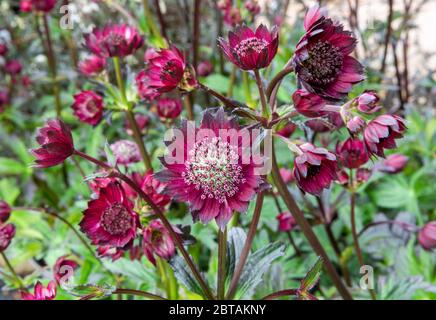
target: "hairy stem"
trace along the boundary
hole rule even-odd
[[[254,70],[255,77],[259,92],[262,109],[262,113],[264,117],[268,118],[269,116],[269,112],[265,94],[263,83],[259,72],[258,70]]]
[[[225,280],[226,272],[225,274],[226,266],[226,261],[227,239],[227,227],[223,230],[219,229],[218,234],[218,264],[217,287],[217,297],[219,300],[223,300],[225,296]]]

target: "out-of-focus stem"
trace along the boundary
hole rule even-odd
[[[200,13],[201,5],[201,0],[194,0],[194,5],[193,32],[193,40],[192,44],[193,48],[193,66],[196,71],[198,64],[199,53],[200,31],[201,11]]]
[[[128,295],[139,296],[147,298],[153,300],[168,300],[158,295],[153,294],[148,292],[138,290],[130,289],[125,289],[119,288],[112,292],[112,294],[124,294]]]
[[[393,9],[393,0],[388,0],[388,14],[386,32],[384,42],[384,47],[381,64],[380,72],[383,77],[383,74],[385,70],[387,54],[390,39],[392,30]]]
[[[187,114],[188,121],[189,120],[194,120],[194,116],[192,103],[190,95],[186,95],[183,100],[183,102],[185,106]]]
[[[24,289],[24,287],[20,277],[18,275],[15,270],[11,264],[9,260],[3,251],[0,251],[0,255],[1,255],[7,267],[15,279],[17,283],[18,284],[20,289]]]
[[[157,38],[161,47],[166,47],[166,43],[159,31],[154,21],[154,18],[151,12],[148,2],[148,0],[142,0],[143,7],[145,18],[146,18],[146,22],[153,36]]]
[[[286,289],[288,290],[283,290],[273,293],[262,298],[261,300],[272,300],[280,297],[287,296],[294,296],[298,294],[297,290],[293,289]]]
[[[231,72],[229,84],[227,92],[227,97],[231,97],[233,94],[233,89],[236,77],[236,68],[233,64],[232,69],[232,71]]]
[[[225,290],[226,260],[227,238],[227,227],[223,230],[219,229],[218,234],[218,264],[217,287],[217,296],[218,300],[223,300],[225,296]]]
[[[262,113],[264,117],[268,118],[269,116],[269,112],[265,94],[263,83],[259,72],[258,70],[254,70],[255,77],[257,86],[258,86],[259,93],[262,109]]]
[[[168,39],[166,31],[166,25],[162,12],[159,2],[159,0],[154,0],[154,2],[157,14],[158,19],[160,26],[162,36],[168,41]]]

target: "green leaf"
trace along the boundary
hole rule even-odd
[[[187,289],[203,297],[204,297],[204,293],[198,284],[185,260],[180,256],[177,255],[169,261],[169,263],[174,272],[175,277],[177,278],[180,283],[184,285]]]
[[[227,247],[227,278],[229,282],[234,274],[235,267],[238,260],[241,254],[244,245],[246,241],[246,235],[242,228],[235,227],[230,230],[228,234]]]
[[[303,291],[310,291],[318,282],[320,278],[322,266],[323,266],[323,261],[321,257],[318,257],[317,261],[315,263],[308,272],[301,282],[300,289]]]
[[[30,169],[29,167],[16,160],[10,158],[0,157],[0,175],[17,175],[26,174]]]

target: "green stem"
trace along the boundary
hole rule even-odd
[[[249,107],[254,107],[254,103],[251,94],[250,84],[248,74],[247,72],[242,72],[242,76],[243,86],[246,102]]]
[[[227,228],[224,228],[224,230],[219,229],[218,234],[218,264],[217,287],[217,294],[218,300],[223,300],[225,296],[225,279],[226,261],[227,239]]]
[[[166,42],[160,33],[154,21],[154,18],[151,12],[148,2],[148,0],[142,0],[143,7],[145,19],[148,26],[153,36],[156,37],[160,47],[165,47],[167,46]]]
[[[117,289],[111,293],[114,294],[124,294],[128,295],[139,296],[147,298],[153,300],[168,300],[163,297],[147,292],[138,290],[130,289],[125,289],[119,288],[121,289]]]
[[[5,255],[3,251],[0,251],[0,255],[1,255],[6,265],[16,280],[16,281],[18,284],[20,289],[24,289],[24,287],[20,277],[18,275],[12,266],[9,260],[6,255]]]
[[[262,109],[262,113],[264,117],[269,118],[269,112],[265,94],[264,88],[260,74],[258,70],[254,70],[255,77],[259,92]]]

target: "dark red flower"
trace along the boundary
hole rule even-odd
[[[341,144],[338,142],[336,146],[336,153],[338,157],[341,164],[347,168],[357,168],[365,164],[369,160],[369,156],[367,153],[364,142],[359,139],[350,137],[346,141]]]
[[[174,119],[178,117],[181,113],[182,111],[182,104],[180,100],[180,99],[179,99],[162,98],[158,100],[157,105],[157,110],[158,114],[161,118],[170,119]]]
[[[0,201],[0,224],[5,223],[9,218],[12,210],[9,205],[5,201],[1,200]]]
[[[143,231],[143,240],[142,244],[145,255],[149,261],[155,265],[156,261],[154,255],[156,255],[166,260],[170,260],[174,256],[176,252],[175,245],[168,231],[164,226],[160,220],[153,220]]]
[[[247,0],[246,2],[245,0],[244,6],[252,15],[256,15],[260,13],[261,9],[260,5],[259,5],[257,0]]]
[[[115,157],[118,164],[127,165],[133,163],[139,162],[141,159],[140,153],[137,145],[135,142],[127,140],[120,140],[110,145],[110,147]]]
[[[328,112],[326,115],[320,118],[312,119],[306,121],[305,123],[308,127],[314,131],[319,133],[331,131],[336,130],[344,126],[344,123],[340,113],[336,112]]]
[[[167,183],[165,191],[177,201],[185,201],[189,203],[194,220],[199,220],[206,224],[214,218],[222,229],[231,218],[234,211],[245,212],[250,201],[255,195],[262,181],[261,176],[257,174],[257,166],[251,156],[245,156],[247,146],[242,146],[242,137],[251,134],[247,129],[241,129],[236,119],[227,117],[221,108],[214,114],[210,110],[205,112],[199,130],[184,121],[180,130],[183,134],[183,139],[176,139],[176,153],[181,156],[170,160],[171,164],[163,158],[162,162],[166,168],[154,176],[161,181]],[[188,130],[198,136],[195,141],[188,141]]]
[[[386,173],[395,174],[401,172],[407,164],[408,160],[408,157],[402,154],[396,153],[397,154],[392,154],[387,157],[382,163],[379,169],[379,171],[385,172]]]
[[[270,33],[265,25],[260,25],[255,32],[246,26],[244,25],[236,28],[235,32],[230,31],[228,35],[228,42],[221,38],[218,39],[218,44],[219,46],[230,61],[243,70],[256,70],[264,68],[268,66],[276,55],[278,47],[278,31],[275,26]]]
[[[92,32],[84,36],[85,38],[86,45],[91,52],[103,58],[114,57],[124,57],[132,54],[143,45],[144,41],[136,28],[125,24],[115,25],[108,24],[102,28],[94,28]]]
[[[206,77],[212,73],[214,68],[213,64],[210,61],[206,60],[199,63],[199,64],[197,67],[197,75],[202,77]]]
[[[37,11],[39,11],[47,13],[49,12],[55,7],[57,0],[30,0],[32,10]]]
[[[20,0],[20,11],[23,12],[31,12],[32,10],[32,0]]]
[[[150,120],[149,116],[146,115],[141,113],[136,113],[135,116],[135,120],[139,129],[141,133],[145,133],[147,127],[150,122]],[[125,125],[126,129],[126,133],[131,136],[133,135],[133,132],[130,126],[130,122],[126,119]]]
[[[304,23],[306,33],[301,39],[297,45],[293,59],[294,67],[298,78],[306,90],[321,96],[326,99],[339,100],[345,97],[352,90],[352,85],[361,81],[364,79],[364,71],[362,66],[357,60],[350,56],[356,45],[356,40],[349,31],[344,31],[342,25],[334,22],[323,15],[318,7],[314,7],[307,12]]]
[[[7,249],[10,244],[10,243],[15,235],[15,227],[13,224],[7,223],[9,224],[0,224],[0,252],[1,252]]]
[[[324,99],[317,95],[306,90],[302,89],[298,89],[293,93],[292,97],[294,104],[295,109],[301,114],[307,117],[313,118],[322,116],[328,113],[322,110],[326,103]]]
[[[73,274],[74,270],[78,268],[78,264],[75,260],[67,259],[69,255],[65,255],[58,258],[54,266],[53,273],[54,271],[54,277],[57,283],[57,284],[61,284],[61,281],[68,282],[69,278],[73,276]]]
[[[374,113],[381,109],[381,105],[378,105],[379,99],[378,95],[375,92],[371,91],[366,91],[355,99],[355,101],[357,105],[357,109],[361,112],[365,113],[370,114]]]
[[[282,127],[276,130],[276,134],[277,134],[283,137],[288,138],[294,133],[297,127],[293,122],[289,121]]]
[[[336,179],[339,184],[344,186],[348,185],[349,181],[349,176],[346,172],[346,171],[341,169],[339,170],[338,170],[336,174],[337,174],[337,179]]]
[[[116,181],[115,180],[114,178],[104,177],[98,177],[94,179],[89,181],[89,185],[92,191],[97,195],[99,194],[100,190],[101,189],[106,187],[110,184],[109,183]]]
[[[101,120],[103,115],[103,98],[99,95],[93,91],[89,90],[84,90],[74,96],[74,102],[72,108],[74,111],[74,115],[82,122],[87,123],[94,126],[98,124]]]
[[[0,56],[6,56],[7,52],[8,52],[8,48],[6,44],[4,43],[0,43]]]
[[[74,147],[73,140],[70,129],[61,120],[53,119],[52,120],[48,120],[45,126],[39,129],[36,139],[40,146],[40,148],[32,149],[31,152],[36,158],[35,163],[35,167],[44,168],[58,165],[62,163],[74,153]]]
[[[436,221],[431,221],[424,225],[419,231],[418,236],[418,240],[420,244],[424,249],[429,250],[436,248]]]
[[[330,184],[336,177],[336,170],[337,164],[335,155],[324,148],[319,148],[310,143],[305,143],[299,146],[302,153],[295,157],[294,164],[294,175],[300,188],[305,192],[315,195],[320,195],[323,189],[329,188]]]
[[[106,59],[101,57],[97,55],[92,55],[90,56],[84,60],[79,62],[78,66],[79,72],[86,76],[95,76],[99,74],[105,69],[106,63]]]
[[[347,127],[349,131],[353,134],[354,134],[358,133],[362,131],[366,125],[366,123],[364,119],[359,116],[354,116],[354,117],[348,120],[346,124]]]
[[[124,251],[122,249],[114,247],[108,246],[101,246],[97,247],[98,256],[101,257],[106,257],[110,258],[112,262],[113,262],[121,258],[123,254]]]
[[[138,92],[139,95],[141,99],[152,100],[160,96],[160,93],[155,89],[150,86],[150,79],[147,75],[146,71],[142,70],[136,75],[135,80],[136,85]]]
[[[224,23],[230,26],[234,26],[238,24],[242,21],[241,13],[238,7],[234,6],[233,7],[232,0],[220,0],[217,5],[219,9],[220,9],[223,16]]]
[[[285,183],[286,184],[290,183],[290,182],[294,181],[295,177],[294,176],[293,171],[287,168],[280,168],[279,172],[280,172],[281,177]]]
[[[34,289],[34,294],[32,294],[28,292],[21,292],[22,301],[23,300],[53,300],[56,296],[56,284],[54,281],[50,281],[46,287],[40,282],[38,281],[35,286]]]
[[[101,188],[97,199],[88,202],[88,208],[84,211],[84,215],[80,225],[82,231],[92,240],[93,244],[101,246],[109,246],[117,248],[122,248],[135,238],[138,224],[138,216],[133,210],[133,203],[128,200],[122,187],[118,182],[110,182],[106,188]]]
[[[22,65],[18,60],[14,59],[15,60],[11,60],[7,61],[4,67],[5,72],[11,75],[16,75],[20,73],[22,69]]]
[[[406,128],[405,121],[400,117],[396,115],[381,115],[369,122],[367,126],[364,131],[364,139],[368,152],[373,155],[377,155],[384,158],[384,149],[396,149],[396,144],[395,139],[402,138]]]
[[[297,225],[295,218],[293,217],[291,213],[286,211],[279,214],[276,218],[277,219],[279,224],[278,227],[279,231],[281,232],[285,232],[292,231]]]
[[[356,178],[357,182],[362,183],[368,181],[372,174],[372,171],[366,168],[358,168],[356,172]]]

